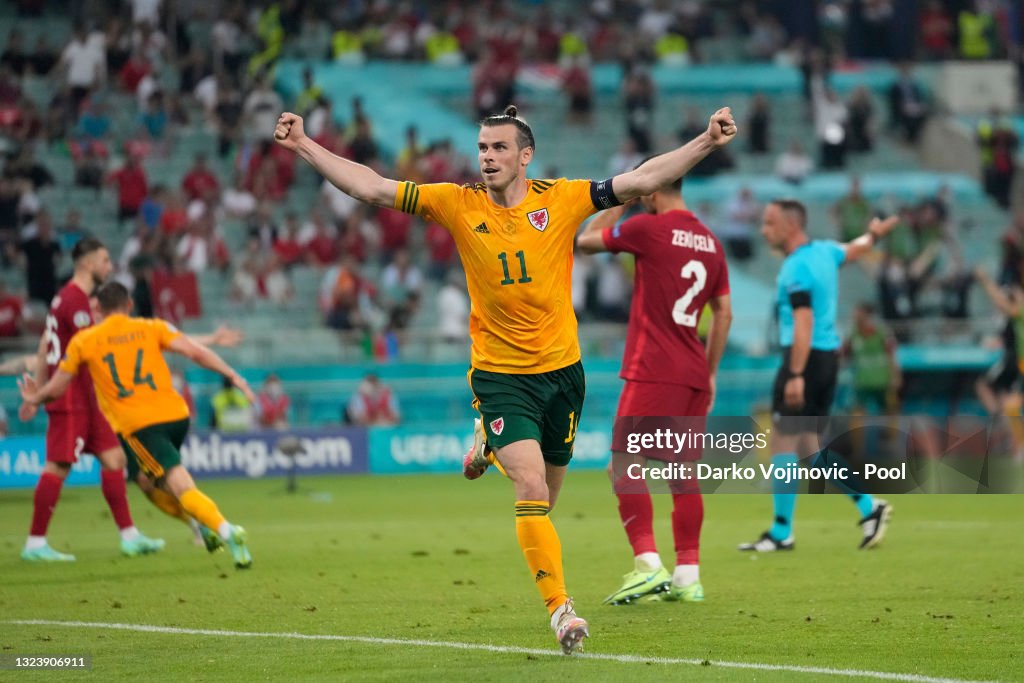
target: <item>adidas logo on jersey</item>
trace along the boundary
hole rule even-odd
[[[474,232],[480,233],[489,234],[490,232],[485,222],[480,224],[474,228]]]

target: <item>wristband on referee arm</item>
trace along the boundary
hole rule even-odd
[[[787,379],[803,378],[803,370],[797,372],[787,367],[786,370],[787,375]]]

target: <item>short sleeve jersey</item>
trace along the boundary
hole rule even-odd
[[[728,270],[722,246],[715,236],[689,211],[671,211],[658,215],[638,215],[602,232],[604,244],[610,251],[633,253],[636,258],[636,275],[621,376],[628,380],[689,386],[704,391],[709,390],[709,375],[704,346],[696,334],[701,314],[708,300],[729,294]]]
[[[53,299],[45,323],[46,362],[50,377],[55,373],[72,339],[81,331],[91,326],[93,322],[88,295],[73,282],[68,282]],[[48,413],[61,413],[87,410],[94,405],[93,384],[87,371],[78,374],[66,392],[58,399],[47,404],[46,409]]]
[[[70,344],[60,369],[72,374],[79,374],[85,365],[93,377],[100,408],[116,432],[124,436],[155,424],[177,421],[189,417],[188,405],[172,385],[171,374],[161,352],[181,333],[170,324],[158,319],[131,318],[118,314],[108,317],[100,323],[76,336]]]
[[[792,346],[794,326],[792,295],[809,296],[813,316],[813,326],[811,342],[811,349],[828,351],[840,349],[841,341],[836,325],[838,302],[838,270],[845,260],[845,251],[838,242],[830,240],[816,240],[805,243],[789,254],[784,260],[777,279],[777,306],[781,347]]]
[[[473,368],[500,373],[536,374],[564,368],[578,361],[581,357],[571,293],[574,235],[583,220],[601,208],[601,182],[562,179],[552,180],[529,180],[526,196],[516,207],[504,208],[491,201],[482,182],[474,185],[399,183],[394,208],[442,225],[453,236],[465,270],[471,303],[470,334],[472,341],[471,361]]]

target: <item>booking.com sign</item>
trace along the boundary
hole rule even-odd
[[[367,472],[367,434],[365,429],[336,427],[327,430],[317,429],[292,430],[284,434],[277,432],[253,432],[236,434],[194,433],[188,436],[182,448],[182,462],[197,479],[222,478],[257,478],[286,475],[294,464],[296,472],[302,474],[347,474]],[[45,461],[45,439],[41,436],[0,439],[0,488],[31,488],[35,486]],[[84,456],[73,466],[67,481],[68,485],[98,485],[100,466],[94,457]],[[280,447],[283,436],[292,437],[293,446],[287,455]]]
[[[285,475],[294,466],[297,472],[305,474],[340,474],[363,473],[367,472],[367,437],[365,428],[335,428],[330,430],[307,429],[284,432],[260,432],[236,434],[191,434],[182,446],[182,462],[196,478],[236,477],[256,478]],[[281,448],[282,438],[286,436],[297,442],[293,453],[285,453]]]

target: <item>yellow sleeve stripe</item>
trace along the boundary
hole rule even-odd
[[[401,205],[401,211],[411,214],[415,214],[418,208],[419,190],[415,183],[407,181],[403,183],[403,191]]]

